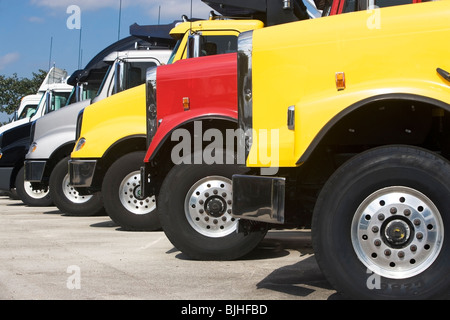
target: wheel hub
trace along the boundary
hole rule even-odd
[[[432,264],[439,254],[443,243],[444,229],[442,218],[437,208],[428,197],[416,190],[405,187],[396,186],[378,190],[365,199],[356,211],[352,223],[351,236],[353,247],[358,258],[368,269],[384,277],[395,279],[402,279],[414,276],[424,271]]]
[[[216,238],[223,237],[236,231],[237,225],[237,220],[231,215],[232,211],[232,189],[231,180],[220,176],[212,176],[201,179],[191,187],[186,196],[185,201],[185,212],[187,220],[196,231],[205,236]]]
[[[206,214],[210,215],[210,216],[218,218],[222,216],[225,212],[227,207],[226,203],[224,199],[218,196],[212,196],[214,197],[209,197],[205,202],[205,206],[204,206]]]
[[[125,209],[134,214],[139,215],[144,215],[149,213],[156,209],[156,200],[154,196],[142,199],[142,191],[140,183],[140,173],[138,170],[127,175],[122,181],[119,188],[119,198],[121,202]]]
[[[404,221],[404,219],[400,217],[401,218],[395,218],[390,221],[388,221],[382,225],[381,234],[383,239],[388,246],[395,248],[399,248],[403,247],[412,239],[411,232],[414,232],[413,227],[409,221]]]

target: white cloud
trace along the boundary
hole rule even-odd
[[[19,53],[9,53],[3,56],[0,56],[0,70],[4,69],[6,67],[10,64],[11,64],[15,62],[19,59],[20,56]]]
[[[28,20],[29,22],[36,23],[42,23],[46,20],[40,17],[32,16],[33,17],[29,17]]]

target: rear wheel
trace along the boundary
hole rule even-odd
[[[102,186],[102,192],[106,210],[111,219],[125,230],[142,231],[152,231],[161,229],[159,218],[156,211],[156,202],[154,196],[144,199],[140,199],[141,188],[140,179],[140,168],[143,164],[145,153],[140,151],[131,153],[124,156],[119,159],[110,167],[105,176]]]
[[[204,260],[231,260],[239,258],[253,250],[265,236],[266,229],[245,235],[237,232],[238,222],[232,215],[232,188],[231,181],[232,175],[240,171],[239,166],[233,165],[191,165],[181,164],[173,167],[163,182],[158,198],[159,213],[162,226],[165,233],[175,247],[193,259]]]
[[[49,183],[51,196],[55,204],[61,212],[75,216],[92,216],[104,214],[103,204],[101,194],[97,193],[93,195],[85,196],[80,195],[75,189],[74,187],[69,184],[68,164],[69,156],[63,159],[56,165],[51,174]]]
[[[447,203],[450,198],[450,164],[445,160],[427,151],[418,148],[393,146],[375,149],[357,156],[337,170],[323,188],[315,209],[312,228],[314,249],[319,266],[336,289],[351,298],[408,299],[424,299],[436,297],[448,292],[450,282],[447,276],[450,271],[449,257],[450,251],[449,241],[444,236],[445,230],[450,230],[450,210]]]
[[[27,205],[32,206],[41,207],[48,206],[52,206],[53,202],[48,188],[43,189],[39,190],[34,190],[30,182],[24,180],[24,166],[19,171],[17,175],[15,183],[16,187],[16,192],[19,199]]]

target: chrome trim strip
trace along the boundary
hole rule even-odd
[[[156,87],[156,83],[157,67],[155,66],[147,69],[146,80],[146,116],[147,122],[147,149],[150,145],[152,140],[156,133],[157,129],[157,106]]]
[[[239,127],[241,130],[240,148],[244,148],[245,152],[245,158],[247,159],[252,143],[252,116],[253,100],[252,96],[253,92],[252,81],[252,62],[253,40],[253,31],[248,31],[241,34],[238,39],[238,111]]]

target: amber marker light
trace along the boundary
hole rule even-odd
[[[30,153],[32,153],[36,151],[37,147],[37,143],[32,143],[30,147]]]
[[[190,101],[189,97],[184,97],[183,100],[183,105],[184,111],[186,111],[190,110]]]
[[[344,90],[346,88],[345,77],[345,73],[343,72],[337,72],[335,76],[336,82],[336,86],[338,91]]]

